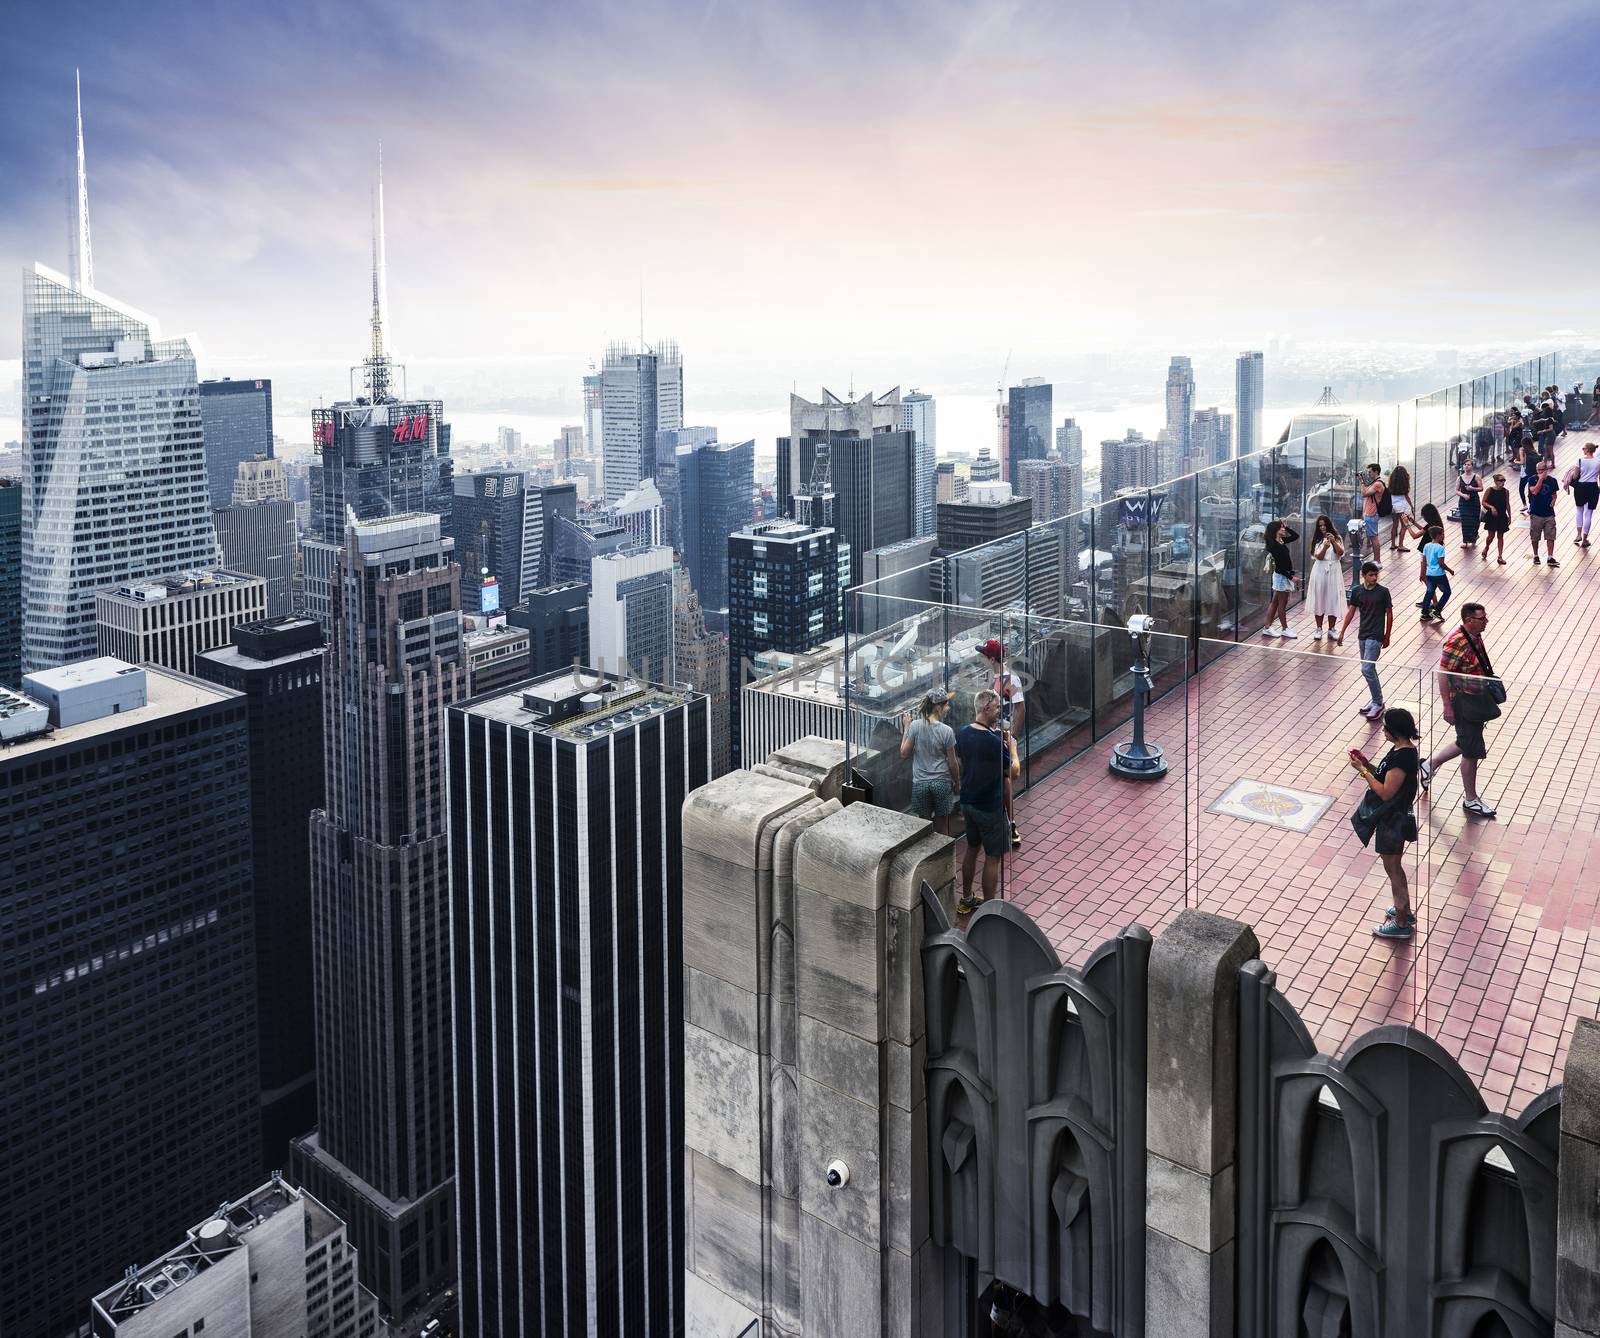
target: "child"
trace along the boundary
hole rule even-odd
[[[1439,527],[1431,527],[1427,534],[1427,542],[1423,545],[1419,577],[1425,584],[1425,595],[1420,605],[1422,622],[1443,621],[1442,609],[1452,593],[1449,577],[1455,574],[1445,561],[1446,552],[1443,542],[1443,530]]]

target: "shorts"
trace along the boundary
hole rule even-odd
[[[1411,514],[1411,506],[1408,498],[1396,495],[1391,497],[1392,515],[1397,516],[1406,516]]]
[[[1274,593],[1286,593],[1293,591],[1293,581],[1291,577],[1285,576],[1280,573],[1274,572],[1271,579],[1271,588]]]
[[[1487,757],[1483,722],[1465,722],[1457,719],[1454,725],[1457,747],[1464,758],[1481,760]]]
[[[1380,517],[1375,514],[1363,516],[1363,522],[1365,527],[1365,531],[1369,539],[1376,539],[1379,532],[1379,525]]]
[[[1003,808],[991,811],[981,810],[970,805],[962,804],[962,812],[965,824],[965,837],[969,848],[981,847],[986,855],[992,858],[1002,857],[1011,851],[1011,840],[1009,826]]]
[[[1531,541],[1536,545],[1542,537],[1553,543],[1556,537],[1556,520],[1554,516],[1529,516],[1529,529]]]
[[[925,818],[947,816],[955,810],[956,797],[949,779],[945,777],[941,779],[914,781],[912,789],[912,809],[917,816]]]

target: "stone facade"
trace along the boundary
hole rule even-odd
[[[756,1317],[771,1334],[928,1333],[941,1328],[939,1291],[928,1232],[920,888],[953,884],[953,843],[921,820],[863,804],[840,806],[841,746],[805,739],[750,772],[729,774],[696,792],[685,805],[683,821],[688,1328],[692,1334],[734,1334]],[[849,1168],[844,1184],[830,1185],[827,1170],[836,1161]]]

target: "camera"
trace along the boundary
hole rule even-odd
[[[826,1183],[833,1188],[838,1188],[848,1185],[851,1177],[850,1167],[843,1160],[833,1159],[826,1168]]]

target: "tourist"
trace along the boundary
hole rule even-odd
[[[1445,560],[1446,554],[1442,529],[1435,527],[1430,530],[1422,550],[1419,577],[1425,584],[1424,598],[1420,606],[1422,623],[1432,620],[1443,621],[1442,610],[1451,593],[1450,578],[1454,573]]]
[[[962,864],[962,894],[955,908],[959,915],[971,914],[982,901],[996,896],[1003,859],[1011,848],[1004,806],[1004,776],[1007,769],[1009,746],[999,727],[1001,704],[998,694],[986,688],[976,695],[974,720],[958,733],[956,747],[960,784],[959,794],[967,844]],[[972,887],[980,849],[984,857],[981,898],[973,899]]]
[[[1262,634],[1268,637],[1297,638],[1297,633],[1287,625],[1287,609],[1290,596],[1298,580],[1294,572],[1293,553],[1289,546],[1298,541],[1298,533],[1279,520],[1272,520],[1265,526],[1264,543],[1271,570],[1271,595]],[[1276,630],[1273,625],[1275,620],[1278,625]]]
[[[1591,547],[1589,536],[1596,506],[1600,504],[1600,459],[1596,456],[1597,444],[1591,441],[1583,446],[1581,457],[1568,473],[1565,486],[1572,491],[1575,505],[1576,530],[1574,544],[1583,548]]]
[[[917,816],[932,819],[936,830],[943,834],[955,836],[953,816],[960,785],[960,768],[955,749],[956,733],[945,721],[950,708],[950,693],[933,690],[925,696],[916,719],[906,712],[900,757],[912,759],[912,809]]]
[[[1547,461],[1553,461],[1555,453],[1555,440],[1557,433],[1557,421],[1551,400],[1547,397],[1543,397],[1530,425],[1532,433],[1540,453]]]
[[[1409,518],[1413,510],[1410,497],[1411,483],[1409,472],[1403,465],[1398,465],[1390,473],[1387,485],[1387,490],[1392,516],[1389,547],[1391,552],[1408,552],[1404,540],[1410,528]]]
[[[1426,542],[1429,533],[1436,528],[1443,534],[1445,527],[1445,522],[1436,505],[1430,502],[1421,505],[1420,513],[1407,515],[1404,519],[1405,535]],[[1401,551],[1410,551],[1402,547]]]
[[[1484,492],[1483,501],[1485,541],[1481,556],[1486,559],[1492,543],[1496,548],[1498,565],[1507,565],[1504,556],[1504,538],[1510,527],[1510,500],[1505,475],[1497,471],[1493,477],[1493,485]]]
[[[1393,622],[1393,605],[1390,593],[1378,580],[1380,569],[1376,563],[1369,561],[1361,566],[1361,583],[1350,596],[1349,605],[1336,644],[1341,645],[1351,620],[1359,616],[1358,639],[1363,674],[1370,692],[1371,702],[1360,710],[1368,719],[1376,720],[1384,711],[1383,693],[1376,666],[1381,651],[1389,646]]]
[[[1464,460],[1456,491],[1462,546],[1470,549],[1475,547],[1481,520],[1481,498],[1483,490],[1483,482],[1477,475],[1474,461],[1469,457]]]
[[[1560,565],[1553,554],[1556,535],[1555,502],[1560,489],[1552,475],[1549,461],[1540,458],[1536,466],[1536,478],[1528,493],[1529,530],[1534,564],[1540,565],[1538,549],[1541,536],[1546,541],[1546,565],[1553,568]]]
[[[1522,460],[1523,436],[1523,422],[1516,407],[1512,406],[1507,412],[1505,419],[1505,433],[1506,461],[1513,467],[1519,466]]]
[[[1592,391],[1591,400],[1591,412],[1587,426],[1600,426],[1600,375],[1597,375]]]
[[[1025,697],[1019,676],[1005,667],[1005,647],[1000,640],[992,638],[976,648],[976,653],[985,660],[991,677],[990,688],[999,696],[1001,704],[1000,726],[1003,733],[1008,736],[1014,755],[1017,739],[1021,737],[1026,713]],[[1020,776],[1020,766],[1013,766],[1005,781],[1005,808],[1013,849],[1021,849],[1022,839],[1014,819],[1013,798],[1013,777]]]
[[[1387,508],[1386,496],[1387,488],[1381,476],[1381,469],[1379,463],[1370,463],[1367,468],[1367,476],[1359,491],[1362,501],[1362,511],[1366,537],[1368,557],[1375,560],[1380,550],[1379,531],[1380,504]]]
[[[1329,516],[1319,516],[1315,523],[1311,544],[1313,560],[1311,574],[1307,586],[1307,598],[1315,624],[1314,640],[1334,639],[1337,619],[1346,607],[1346,594],[1342,579],[1342,561],[1344,545]]]
[[[1500,704],[1505,697],[1503,684],[1495,677],[1481,637],[1488,623],[1486,608],[1479,603],[1463,604],[1461,626],[1444,640],[1438,676],[1444,719],[1454,727],[1455,740],[1424,762],[1418,775],[1421,786],[1426,791],[1439,767],[1459,756],[1464,796],[1462,809],[1470,815],[1489,818],[1497,811],[1479,796],[1477,785],[1479,762],[1487,757],[1483,726],[1500,715]]]
[[[1524,433],[1520,454],[1521,474],[1519,485],[1519,493],[1521,500],[1521,514],[1529,515],[1527,497],[1537,478],[1537,467],[1541,457],[1536,442],[1531,435]]]
[[[1372,932],[1379,938],[1410,940],[1416,925],[1404,865],[1405,845],[1419,836],[1413,810],[1418,788],[1419,761],[1416,746],[1418,731],[1411,711],[1395,707],[1382,713],[1383,733],[1391,748],[1375,767],[1359,749],[1350,749],[1350,764],[1368,787],[1352,823],[1364,846],[1371,841],[1391,884],[1392,903],[1382,923]]]

